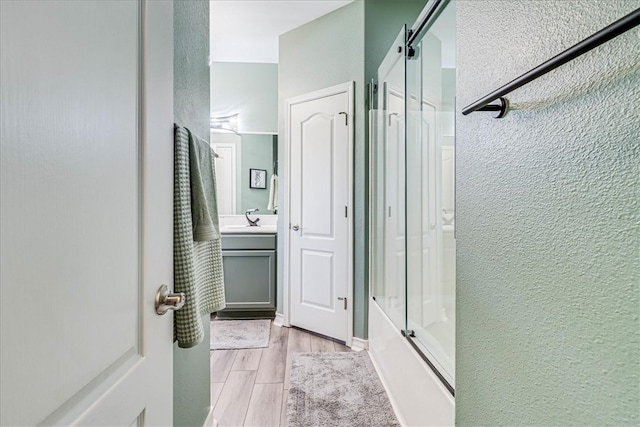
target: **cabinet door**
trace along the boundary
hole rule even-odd
[[[225,289],[227,309],[239,309],[250,310],[275,309],[275,274],[276,264],[275,251],[271,250],[258,251],[254,250],[241,250],[237,251],[223,251],[223,258]]]

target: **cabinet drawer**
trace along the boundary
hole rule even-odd
[[[221,246],[223,251],[230,250],[276,250],[276,235],[271,234],[269,235],[245,234],[228,234],[222,236]]]

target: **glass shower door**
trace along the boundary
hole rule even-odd
[[[407,162],[406,166],[407,184],[406,190],[407,212],[407,335],[434,366],[450,386],[454,387],[455,363],[455,196],[454,149],[455,41],[455,2],[450,2],[412,44],[413,50],[407,61]]]
[[[372,197],[373,208],[372,217],[372,293],[378,305],[399,329],[404,330],[406,321],[406,272],[405,189],[405,59],[404,51],[406,28],[404,26],[378,70],[376,94],[377,108],[371,111],[373,165],[371,178],[374,186]]]
[[[455,143],[454,113],[456,68],[455,55],[455,1],[444,0],[433,4],[437,8],[415,36],[410,46],[406,46],[406,26],[402,29],[379,68],[373,98],[374,105],[370,112],[372,161],[370,178],[372,183],[371,241],[372,293],[376,302],[453,393],[455,370]]]

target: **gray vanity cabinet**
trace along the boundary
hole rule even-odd
[[[228,307],[221,313],[244,312],[275,312],[276,306],[276,236],[272,234],[222,234],[222,250],[226,301]]]

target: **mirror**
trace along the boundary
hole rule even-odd
[[[218,206],[220,215],[243,215],[247,209],[259,208],[259,215],[273,215],[277,207],[269,203],[272,185],[272,176],[276,174],[278,115],[278,65],[273,63],[225,62],[212,62],[211,67],[211,146],[217,154],[216,163]],[[255,181],[256,177],[260,178],[259,182],[250,182],[251,169]]]
[[[247,209],[259,208],[259,215],[272,215],[277,213],[277,192],[273,191],[274,181],[273,175],[277,175],[277,135],[264,133],[244,133],[238,134],[211,130],[211,145],[216,155],[215,164],[216,170],[218,205],[218,211],[220,215],[242,215]],[[253,181],[251,181],[251,174],[253,170]]]

